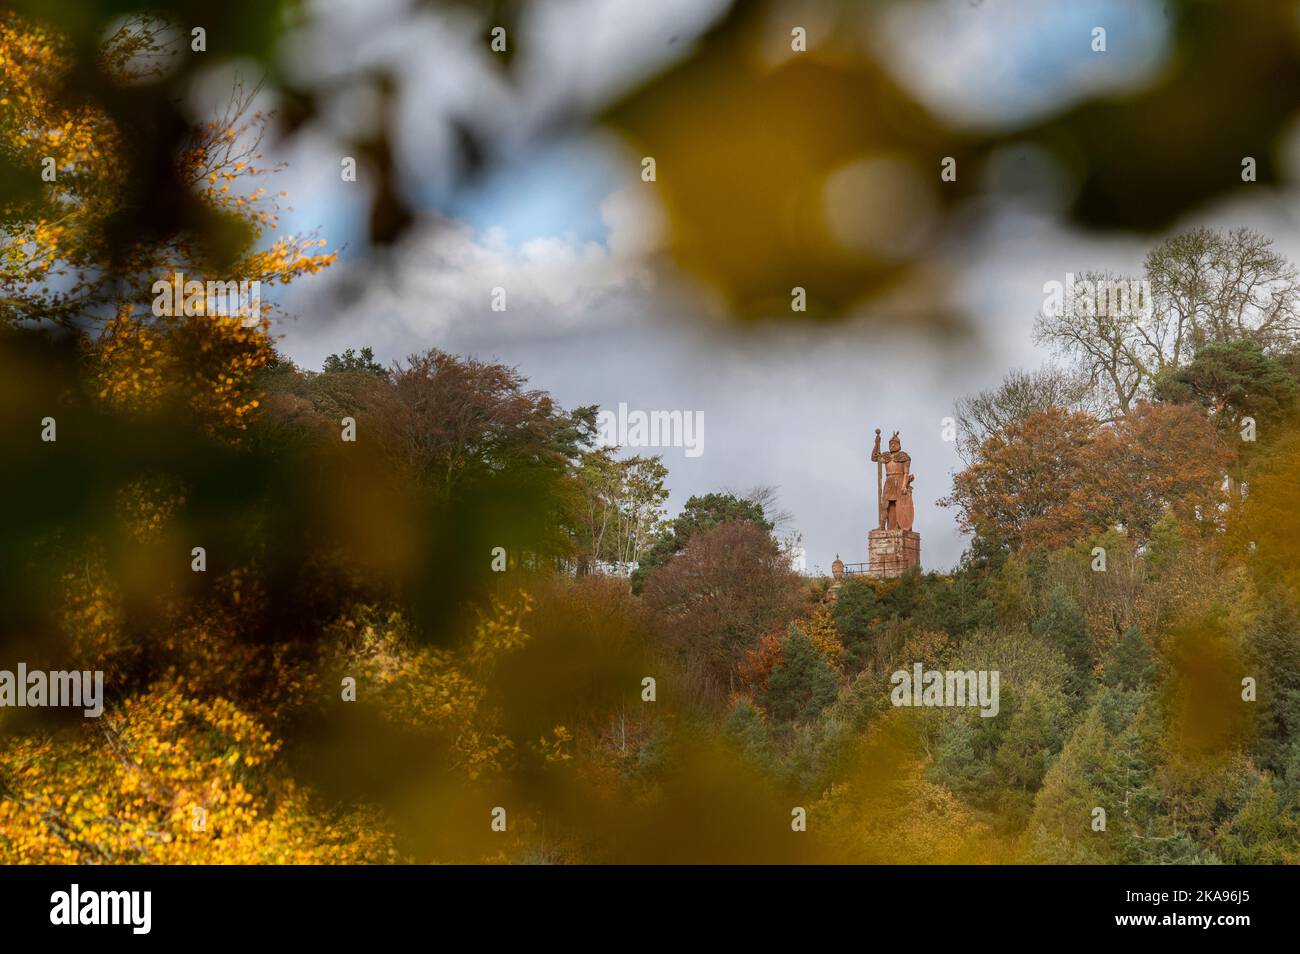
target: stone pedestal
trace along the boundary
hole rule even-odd
[[[920,535],[913,531],[874,529],[869,532],[869,574],[874,577],[887,579],[900,577],[913,567],[920,567]]]

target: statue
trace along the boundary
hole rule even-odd
[[[878,526],[868,532],[869,575],[883,579],[897,578],[920,568],[920,535],[913,530],[914,512],[913,476],[910,472],[911,457],[902,450],[897,430],[890,439],[887,452],[881,452],[881,431],[877,428],[871,458],[877,464]]]
[[[910,474],[910,456],[901,449],[901,443],[897,430],[890,438],[888,452],[881,453],[881,431],[877,427],[871,460],[878,464],[879,529],[912,531],[914,519],[914,508],[912,490],[914,475]],[[884,470],[884,480],[882,488],[880,470],[882,463]]]

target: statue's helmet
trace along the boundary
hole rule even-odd
[[[898,435],[898,432],[894,432],[889,441],[889,447],[892,452],[897,452],[901,447],[901,442]]]

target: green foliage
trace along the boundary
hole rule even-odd
[[[992,769],[988,759],[988,750],[980,747],[977,729],[978,715],[955,711],[948,714],[941,724],[935,749],[934,761],[929,773],[931,780],[946,787],[963,798],[975,801],[990,790],[992,783]]]
[[[766,766],[770,764],[771,759],[769,730],[762,711],[752,700],[744,696],[738,696],[732,703],[722,723],[723,732],[739,749],[750,760],[757,765]]]
[[[1012,553],[1003,564],[1000,571],[992,580],[989,587],[991,598],[995,607],[999,623],[1005,628],[1011,629],[1028,626],[1033,610],[1033,595],[1026,561],[1017,555]]]
[[[1157,673],[1157,668],[1152,646],[1135,624],[1124,631],[1117,642],[1105,664],[1103,682],[1109,686],[1126,689],[1136,689],[1147,688],[1154,683]]]
[[[664,513],[662,507],[669,494],[664,482],[669,473],[660,456],[618,458],[610,447],[581,452],[575,472],[577,491],[575,538],[576,559],[579,572],[589,571],[596,563],[631,564],[642,559],[645,548],[659,531]]]
[[[961,642],[948,661],[949,668],[965,670],[996,670],[1000,672],[1004,695],[1010,690],[1013,695],[1032,685],[1051,692],[1055,699],[1054,708],[1062,714],[1068,709],[1065,685],[1072,668],[1061,650],[1024,631],[1001,632],[992,628],[977,630]],[[1013,709],[1004,706],[1003,712],[1009,714]],[[1003,722],[1000,718],[984,721]]]
[[[998,771],[998,781],[1004,787],[1032,793],[1038,789],[1049,765],[1059,748],[1061,740],[1057,732],[1050,702],[1043,691],[1032,685],[1021,695],[994,761]]]
[[[1300,736],[1296,736],[1290,743],[1284,754],[1284,759],[1281,771],[1281,778],[1284,792],[1289,804],[1300,805]]]
[[[1198,349],[1192,361],[1184,366],[1171,369],[1156,382],[1154,393],[1159,399],[1183,403],[1195,403],[1211,411],[1223,431],[1234,431],[1242,417],[1249,416],[1259,421],[1276,422],[1294,412],[1300,391],[1300,384],[1281,362],[1266,354],[1258,342],[1247,339],[1211,342]]]
[[[873,623],[878,617],[880,612],[875,590],[865,580],[850,578],[842,584],[831,612],[831,617],[845,651],[846,662],[851,671],[860,671],[865,664]]]
[[[1300,857],[1295,848],[1300,827],[1294,813],[1283,801],[1270,777],[1253,775],[1244,780],[1249,792],[1225,828],[1215,839],[1217,854],[1229,864],[1296,864]]]
[[[1159,577],[1178,565],[1179,557],[1185,550],[1178,520],[1172,512],[1167,511],[1154,526],[1144,557],[1146,567],[1153,576]]]
[[[1249,655],[1251,672],[1257,679],[1257,733],[1256,748],[1262,766],[1283,773],[1289,753],[1288,748],[1300,739],[1300,614],[1294,604],[1280,594],[1271,594],[1265,601],[1262,612],[1246,634],[1246,650]]]
[[[341,354],[331,354],[323,361],[322,372],[327,373],[361,373],[387,377],[388,373],[387,369],[375,361],[372,348],[368,347],[362,347],[359,353],[350,347]]]
[[[963,639],[977,630],[994,626],[997,621],[994,606],[988,595],[988,586],[983,574],[962,568],[951,579],[934,575],[926,576],[920,599],[912,618],[920,629],[946,633],[953,640]]]
[[[1091,642],[1086,621],[1076,602],[1062,586],[1057,585],[1049,593],[1044,611],[1034,622],[1032,628],[1033,635],[1047,644],[1059,650],[1069,662],[1072,670],[1067,685],[1067,690],[1079,700],[1086,695],[1090,682],[1089,676],[1092,660]]]
[[[1125,855],[1137,851],[1135,836],[1146,835],[1151,820],[1149,811],[1158,796],[1144,746],[1134,729],[1138,696],[1100,693],[1066,742],[1058,758],[1051,765],[1036,796],[1029,824],[1033,860],[1052,863],[1114,863],[1126,860]],[[1093,829],[1095,809],[1105,810],[1105,832]]]
[[[836,698],[838,681],[834,669],[808,637],[797,627],[792,625],[789,634],[782,644],[782,657],[769,676],[767,686],[760,701],[774,719],[784,722],[804,721],[813,719]]]
[[[902,576],[885,587],[880,599],[882,614],[886,617],[910,618],[915,614],[923,597],[926,579],[918,568],[913,567]]]

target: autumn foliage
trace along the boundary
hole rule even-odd
[[[102,718],[39,707],[0,707],[0,864],[148,864],[468,862],[1296,863],[1300,857],[1300,567],[1294,356],[1272,331],[1267,344],[1208,346],[1104,420],[1082,407],[1076,382],[1021,375],[1012,413],[981,414],[948,500],[972,546],[952,571],[834,583],[797,574],[771,492],[698,494],[667,522],[664,462],[595,446],[595,407],[564,408],[515,368],[431,347],[387,367],[351,348],[311,371],[276,351],[272,294],[257,316],[156,314],[151,284],[170,275],[257,280],[273,290],[334,263],[320,238],[276,236],[277,200],[257,145],[270,120],[237,88],[225,114],[183,123],[167,103],[146,102],[176,126],[164,149],[132,151],[116,91],[164,51],[168,36],[151,19],[129,18],[91,57],[51,27],[0,13],[0,439],[6,454],[0,473],[0,662],[105,674]],[[917,667],[1001,673],[998,717],[968,709],[893,705],[891,675]],[[1243,450],[1236,416],[1268,415],[1256,446]],[[1087,822],[1098,805],[1110,810],[1110,837],[1095,838]],[[134,177],[143,161],[162,197],[146,202]],[[791,829],[791,805],[807,810],[808,830]]]
[[[1182,517],[1213,521],[1224,498],[1215,491],[1233,454],[1203,414],[1188,405],[1144,403],[1112,423],[1103,423],[1083,411],[1053,408],[1028,415],[987,437],[972,465],[955,476],[953,492],[945,503],[956,508],[962,528],[1020,549],[1053,548],[1121,526],[1136,540],[1146,539],[1167,508]]]

